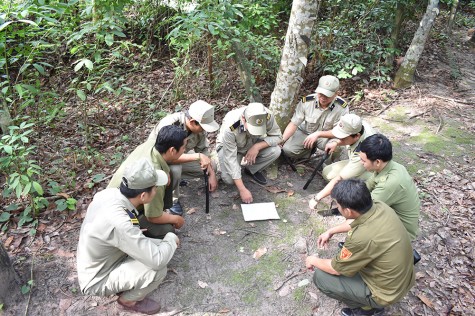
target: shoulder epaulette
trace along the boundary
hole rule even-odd
[[[339,97],[337,97],[334,102],[335,103],[339,105],[343,108],[346,108],[348,104],[345,100]]]
[[[135,226],[139,227],[140,225],[138,220],[135,214],[126,208],[124,208],[124,209],[129,216],[130,218],[131,224],[132,222],[133,226]]]
[[[312,94],[301,98],[301,102],[303,103],[315,100],[315,96],[316,95]]]
[[[239,120],[234,123],[234,124],[230,126],[230,130],[233,131],[240,126],[240,120]]]

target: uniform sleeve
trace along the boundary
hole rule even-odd
[[[147,141],[151,140],[155,141],[160,130],[162,128],[165,126],[173,125],[175,122],[179,120],[179,114],[181,113],[175,113],[166,116],[160,120],[158,124],[154,127],[147,140]]]
[[[347,105],[343,110],[339,112],[339,114],[335,116],[333,122],[332,121],[333,127],[335,127],[340,120],[342,116],[347,115],[345,114],[349,114],[349,108]]]
[[[370,178],[365,182],[367,187],[370,192],[374,190],[376,184],[375,179],[375,173],[373,172]]]
[[[233,180],[240,179],[242,177],[241,173],[241,169],[240,162],[238,162],[237,151],[237,147],[235,135],[230,131],[226,131],[223,137],[221,150],[223,150],[223,154],[225,158],[225,161],[220,163],[221,168],[225,170],[225,172],[229,174]]]
[[[209,149],[209,142],[207,138],[207,134],[205,133],[201,133],[199,136],[199,140],[197,144],[194,149],[195,152],[197,153],[201,153],[208,156],[210,155],[209,152],[208,147]]]
[[[304,108],[304,104],[301,100],[297,105],[296,109],[293,116],[291,120],[291,122],[297,126],[298,126],[303,122],[305,118]]]
[[[371,191],[371,195],[374,200],[378,200],[383,202],[389,206],[394,205],[398,200],[400,196],[404,196],[404,194],[400,193],[403,189],[400,184],[395,181],[392,181],[392,179],[396,180],[396,177],[388,177],[375,184],[374,189],[369,191]]]
[[[282,140],[282,134],[280,128],[277,123],[273,114],[271,114],[271,118],[267,121],[267,136],[263,139],[270,147],[277,146]]]
[[[360,160],[358,153],[353,153],[350,158],[347,165],[341,170],[339,175],[344,179],[348,179],[358,177],[362,175],[366,171],[363,165]]]
[[[145,237],[138,227],[134,227],[129,221],[122,223],[116,227],[115,232],[118,238],[118,248],[131,257],[154,270],[159,270],[165,268],[173,256],[174,253],[177,248],[177,237],[174,233],[169,233],[160,241]]]
[[[155,196],[151,202],[149,203],[144,205],[144,215],[147,217],[160,217],[163,213],[164,206],[165,186],[160,186],[158,187],[157,188],[157,192]]]
[[[369,263],[374,259],[368,254],[372,253],[370,244],[363,245],[363,244],[353,241],[353,238],[346,238],[344,246],[336,256],[332,259],[331,264],[333,268],[339,273],[344,276],[351,277],[360,271]]]

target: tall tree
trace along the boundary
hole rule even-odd
[[[270,108],[275,115],[279,126],[283,127],[287,125],[290,120],[298,93],[303,80],[302,75],[307,63],[307,56],[309,52],[311,34],[318,12],[319,1],[305,0],[294,0],[293,3],[283,52],[274,90],[271,96]]]
[[[439,0],[430,0],[428,4],[427,9],[424,15],[409,47],[405,55],[404,60],[397,72],[395,77],[394,84],[394,88],[404,88],[412,85],[414,78],[414,74],[420,58],[424,49],[425,44],[429,36],[433,24],[436,17],[439,12],[438,6]]]

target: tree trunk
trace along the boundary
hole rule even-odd
[[[4,135],[9,133],[8,127],[12,125],[12,121],[7,105],[5,101],[0,101],[0,127]]]
[[[414,78],[414,74],[420,58],[424,49],[425,44],[429,36],[431,28],[438,13],[439,13],[438,4],[439,0],[430,0],[425,14],[421,21],[418,29],[415,34],[410,46],[407,51],[402,64],[395,76],[394,85],[395,88],[405,88],[412,85]]]
[[[246,94],[250,102],[257,102],[262,103],[262,98],[258,88],[255,84],[255,81],[252,74],[252,69],[251,65],[244,52],[240,44],[232,39],[232,48],[234,53],[233,58],[238,68],[238,71],[246,92]]]
[[[319,5],[319,1],[309,0],[294,0],[293,3],[283,52],[274,90],[271,96],[270,108],[273,112],[280,127],[284,128],[290,120],[298,97],[299,90],[303,80],[302,75],[307,63],[307,56],[309,51],[312,29],[316,20]]]
[[[0,304],[4,304],[5,301],[9,301],[13,296],[17,294],[18,290],[18,286],[16,283],[18,276],[14,270],[8,255],[2,243],[0,243]]]
[[[452,30],[455,17],[459,1],[460,0],[453,0],[449,19],[447,29],[447,34],[449,37],[452,33]]]
[[[404,15],[404,6],[400,3],[398,2],[396,6],[396,10],[394,20],[394,22],[390,37],[389,50],[390,48],[392,52],[397,48],[397,45],[402,24]],[[391,66],[394,60],[394,53],[391,53],[392,54],[388,56],[386,60],[386,65],[387,65]]]

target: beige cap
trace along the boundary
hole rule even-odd
[[[315,92],[320,93],[328,97],[333,97],[338,89],[339,89],[339,82],[338,78],[335,77],[330,75],[325,75],[327,76],[322,76],[319,80],[319,84]]]
[[[162,170],[155,170],[150,161],[144,158],[142,158],[128,166],[125,170],[122,178],[122,182],[127,188],[131,189],[140,190],[155,186],[160,186],[168,184],[168,175]]]
[[[333,135],[337,138],[342,139],[350,135],[356,134],[360,132],[362,128],[362,119],[358,115],[352,114],[347,114],[342,116],[340,120],[337,124],[332,130]]]
[[[188,112],[191,117],[198,122],[203,129],[207,132],[215,132],[219,127],[218,123],[214,119],[214,107],[206,102],[202,100],[198,100],[190,105]]]
[[[247,129],[251,135],[260,136],[265,135],[267,132],[266,123],[267,125],[267,112],[263,104],[259,103],[250,103],[247,107],[244,113],[247,124]]]

